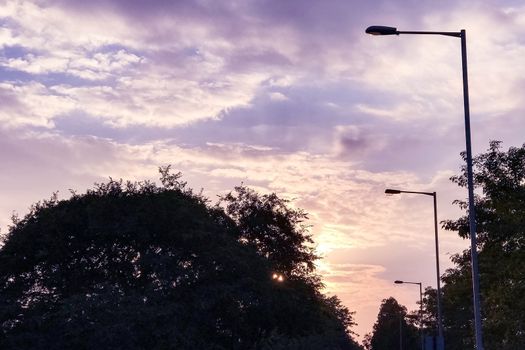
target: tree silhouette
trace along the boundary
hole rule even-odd
[[[395,349],[412,350],[419,350],[420,346],[418,330],[411,322],[407,322],[407,308],[401,305],[392,297],[383,300],[379,311],[377,320],[374,325],[372,333],[365,336],[365,345],[368,350],[391,350]]]
[[[260,195],[245,186],[237,186],[234,191],[220,198],[226,207],[226,212],[237,224],[239,241],[253,244],[260,255],[268,259],[275,270],[289,277],[294,276],[304,278],[311,275],[315,267],[314,262],[318,258],[309,244],[313,242],[304,223],[308,216],[302,209],[293,209],[288,206],[288,201],[279,198],[276,194]]]
[[[506,152],[501,150],[501,141],[491,141],[488,151],[474,158],[474,183],[483,193],[476,197],[476,217],[478,240],[480,283],[485,348],[502,350],[521,349],[525,343],[525,300],[525,229],[525,146],[509,148]],[[470,255],[470,249],[452,257],[455,268],[449,269],[443,277],[445,284],[443,289],[445,334],[447,349],[455,350],[473,348],[472,301]],[[449,230],[457,231],[461,237],[468,238],[469,232],[468,216],[464,216],[456,220],[445,221],[444,227]],[[464,167],[461,174],[451,179],[460,186],[466,187],[466,171]],[[467,210],[466,201],[455,201],[462,209]]]
[[[259,244],[235,216],[230,217],[221,207],[209,205],[207,199],[187,188],[179,174],[173,174],[168,167],[161,169],[162,187],[149,182],[134,183],[110,180],[80,195],[73,193],[70,199],[59,201],[57,197],[35,204],[24,218],[14,220],[0,250],[0,349],[273,349],[276,343],[289,344],[288,349],[359,349],[351,337],[352,315],[335,297],[325,297],[311,280],[319,280],[312,270],[295,267],[307,262],[296,260],[287,265],[278,265],[273,257],[280,256],[277,246],[271,254],[263,254]],[[292,216],[282,218],[277,211],[276,215],[294,236],[297,252],[310,252],[308,248],[300,246],[309,240]],[[279,282],[271,279],[276,267],[281,267],[292,278]],[[289,249],[285,236],[280,238],[283,250]],[[279,205],[279,209],[286,213],[286,207]],[[282,233],[277,229],[270,234]]]

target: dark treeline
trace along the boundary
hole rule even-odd
[[[479,258],[480,286],[484,344],[486,350],[509,350],[524,349],[525,343],[525,145],[502,151],[500,141],[491,141],[488,151],[474,158],[474,180],[478,193],[476,197],[476,218]],[[442,275],[443,313],[445,345],[447,350],[457,350],[474,349],[475,345],[474,335],[470,249],[451,257],[455,266]],[[436,335],[436,290],[427,287],[423,301],[423,332],[428,335]],[[469,223],[467,214],[456,220],[447,220],[442,223],[445,229],[456,232],[465,239],[469,238]],[[374,346],[373,340],[378,337],[383,338],[376,328],[380,328],[379,319],[373,332],[368,338],[368,349],[375,350],[392,349],[394,347]],[[450,179],[461,187],[466,187],[466,169],[462,168],[462,173]],[[468,207],[466,201],[457,200],[456,204],[466,211]],[[411,317],[417,319],[417,311],[413,311]]]
[[[374,325],[372,333],[366,335],[364,341],[364,345],[366,349],[375,350],[401,349],[408,350],[421,350],[420,334],[416,325],[417,319],[408,313],[406,308],[398,303],[393,297],[383,300],[379,310],[377,320]]]
[[[352,313],[336,298],[321,294],[322,283],[314,268],[317,257],[311,247],[312,241],[305,226],[306,214],[300,210],[291,209],[286,201],[274,195],[260,195],[242,185],[222,198],[219,205],[211,205],[208,200],[186,187],[179,174],[170,174],[169,167],[161,169],[162,187],[149,182],[133,183],[109,180],[82,194],[73,193],[69,200],[50,199],[36,204],[24,218],[15,218],[0,248],[0,349],[336,349],[360,350],[351,329],[354,324]]]

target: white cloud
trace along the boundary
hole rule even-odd
[[[0,111],[0,119],[5,127],[35,126],[48,128],[52,128],[52,120],[55,116],[73,110],[76,105],[74,100],[67,96],[55,94],[43,85],[38,83],[31,83],[25,84],[0,82],[0,94],[4,96],[9,96],[9,100]]]
[[[273,92],[268,95],[270,95],[270,99],[276,101],[284,101],[288,100],[288,97],[285,95],[281,93],[277,92]]]
[[[242,182],[263,192],[275,191],[309,212],[318,250],[328,257],[320,266],[330,291],[339,294],[351,309],[358,307],[358,319],[368,330],[376,315],[380,300],[394,293],[389,279],[403,257],[390,250],[402,250],[403,256],[432,252],[432,207],[427,198],[383,196],[385,187],[438,191],[440,219],[460,215],[449,203],[466,195],[447,180],[460,164],[458,153],[464,148],[459,39],[442,37],[369,37],[362,32],[370,19],[394,19],[421,27],[404,29],[453,30],[467,28],[474,143],[503,135],[515,144],[522,144],[523,120],[513,114],[523,110],[525,17],[522,8],[503,4],[444,2],[439,8],[424,2],[407,9],[389,3],[313,2],[258,6],[258,2],[222,3],[212,10],[187,2],[170,2],[166,11],[158,8],[168,3],[92,1],[80,3],[9,1],[0,2],[0,13],[9,20],[0,28],[1,48],[15,52],[0,59],[1,67],[9,78],[0,83],[0,118],[4,142],[0,156],[7,170],[1,173],[0,189],[10,200],[0,202],[1,224],[14,208],[23,212],[28,205],[58,189],[65,193],[69,187],[81,190],[109,176],[133,179],[157,178],[157,166],[169,163],[183,172],[191,187],[202,188],[212,199]],[[99,137],[73,137],[55,132],[56,118],[73,118],[85,114],[131,139],[142,134],[139,127],[171,128],[192,125],[198,129],[204,119],[232,118],[230,123],[217,123],[205,130],[184,129],[200,138],[188,146],[165,132],[159,141],[127,144]],[[443,254],[462,249],[452,232],[442,236]],[[403,272],[428,275],[434,271],[425,264]],[[416,299],[412,292],[396,290],[403,302],[410,303]],[[288,142],[272,144],[280,136]]]

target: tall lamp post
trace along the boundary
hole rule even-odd
[[[379,26],[371,26],[366,29],[366,33],[374,35],[396,35],[403,34],[426,35],[442,35],[446,36],[457,37],[461,39],[461,49],[462,65],[463,87],[464,112],[465,126],[466,152],[468,195],[469,229],[471,244],[471,264],[472,272],[473,300],[476,350],[483,350],[481,315],[479,285],[479,278],[475,214],[474,193],[472,163],[470,119],[467,65],[466,38],[466,33],[463,29],[458,32],[411,31],[398,31],[395,27]]]
[[[386,189],[385,192],[387,194],[400,194],[404,193],[413,194],[418,194],[425,195],[433,197],[434,217],[435,250],[436,259],[437,295],[437,320],[438,344],[444,344],[443,331],[442,308],[442,299],[440,274],[439,251],[438,222],[437,215],[437,197],[436,192],[407,191],[394,189]],[[444,345],[439,345],[443,348],[444,348]]]
[[[419,329],[421,341],[421,350],[424,350],[424,345],[422,329],[422,305],[423,300],[422,283],[420,282],[411,282],[399,280],[394,281],[395,284],[408,284],[419,285],[420,304],[419,317],[420,326]]]

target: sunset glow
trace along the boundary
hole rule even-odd
[[[307,223],[321,261],[316,264],[330,295],[336,294],[355,315],[360,339],[372,329],[381,300],[392,296],[413,311],[420,297],[410,288],[396,288],[391,282],[400,278],[436,287],[432,200],[424,196],[385,196],[385,188],[404,188],[438,193],[438,220],[457,218],[462,212],[451,203],[468,195],[449,180],[464,165],[459,153],[465,149],[459,40],[443,37],[372,37],[364,33],[366,26],[383,23],[409,30],[466,30],[469,34],[469,71],[474,155],[487,150],[489,140],[503,140],[503,148],[524,144],[525,6],[517,1],[443,1],[438,3],[419,1],[246,1],[8,0],[0,1],[0,234],[6,234],[13,211],[23,217],[33,202],[50,197],[57,190],[60,198],[68,198],[70,188],[80,192],[108,178],[158,182],[158,167],[170,164],[175,171],[181,171],[189,187],[202,191],[212,202],[241,183],[262,193],[274,192],[309,213]],[[456,233],[440,230],[442,272],[451,266],[450,256],[469,247]],[[284,276],[276,272],[271,279],[286,283]]]

